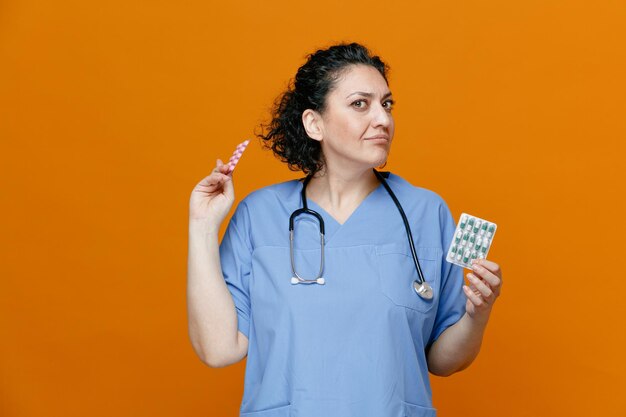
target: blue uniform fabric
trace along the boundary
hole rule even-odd
[[[237,309],[239,331],[248,337],[249,345],[240,416],[255,417],[431,417],[437,415],[432,403],[425,351],[445,329],[458,321],[465,312],[466,298],[462,291],[463,269],[445,261],[445,254],[453,237],[455,223],[445,202],[434,192],[414,186],[391,172],[386,180],[402,205],[410,224],[418,258],[425,278],[433,288],[433,300],[424,300],[415,293],[412,284],[417,276],[401,215],[382,183],[369,194],[342,225],[309,198],[306,204],[323,217],[325,224],[325,284],[291,285],[288,221],[292,212],[301,207],[302,181],[292,180],[262,188],[251,193],[238,204],[220,246],[222,272]],[[319,224],[313,216],[302,214],[295,221],[295,251],[296,270],[300,276],[311,280],[317,276],[320,263]]]

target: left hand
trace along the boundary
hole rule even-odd
[[[492,307],[500,293],[502,284],[502,273],[499,265],[494,262],[483,259],[474,261],[472,271],[466,275],[469,282],[469,286],[463,284],[463,290],[467,298],[466,309],[467,314],[472,318],[476,318],[481,317],[486,319],[489,315]]]

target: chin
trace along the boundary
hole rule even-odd
[[[387,163],[388,155],[388,154],[386,151],[381,157],[374,161],[374,167],[378,167],[383,165]]]
[[[387,162],[387,158],[384,158],[384,159],[372,161],[371,165],[370,163],[370,168],[380,170]]]

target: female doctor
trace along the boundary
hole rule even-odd
[[[297,73],[294,84],[278,99],[272,120],[260,137],[290,169],[304,171],[307,179],[282,182],[253,191],[238,204],[219,247],[218,229],[234,203],[234,186],[227,167],[218,159],[214,171],[195,186],[190,198],[188,285],[187,289],[189,333],[193,348],[206,365],[220,368],[247,358],[241,417],[370,417],[434,416],[428,372],[444,377],[467,367],[478,354],[485,329],[503,279],[498,264],[483,259],[475,263],[464,284],[463,269],[444,260],[456,225],[444,201],[434,192],[412,185],[398,175],[375,170],[386,162],[394,135],[393,101],[386,74],[389,67],[360,44],[340,44],[312,53]]]

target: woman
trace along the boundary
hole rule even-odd
[[[294,85],[279,100],[267,133],[259,135],[282,161],[307,174],[305,181],[287,181],[252,192],[237,206],[218,251],[218,230],[234,201],[232,177],[220,159],[212,173],[196,186],[190,199],[190,234],[188,288],[190,338],[197,353],[210,367],[227,366],[248,356],[241,415],[259,417],[434,416],[428,373],[447,376],[468,366],[478,353],[491,308],[502,287],[499,265],[482,259],[468,275],[469,286],[464,285],[462,268],[444,260],[456,225],[444,201],[434,192],[413,186],[393,173],[378,173],[374,168],[386,162],[394,135],[393,102],[386,78],[387,65],[356,43],[336,45],[310,55],[297,74]],[[391,195],[392,191],[406,213],[422,275],[432,289],[421,294],[413,284],[420,279],[411,252],[403,218]],[[304,213],[293,219],[294,239],[292,248],[287,226],[291,214],[305,204],[319,214],[325,226],[324,242],[320,242],[320,225],[314,215]]]

